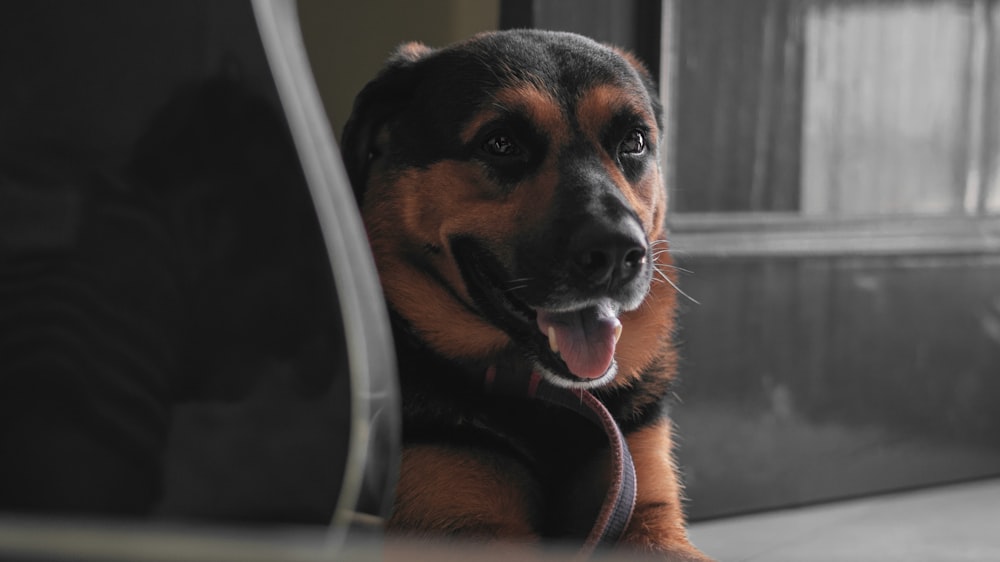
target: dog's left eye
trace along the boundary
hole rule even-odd
[[[491,155],[500,157],[513,156],[520,154],[520,149],[509,134],[503,133],[499,133],[491,136],[485,142],[482,147],[485,152]]]
[[[639,129],[634,129],[628,133],[618,146],[618,153],[621,155],[633,155],[640,154],[645,151],[646,144],[644,135]]]

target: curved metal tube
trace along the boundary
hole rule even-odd
[[[295,3],[291,0],[253,0],[253,7],[263,44],[320,221],[332,269],[345,327],[351,387],[351,432],[344,479],[332,524],[332,540],[342,540],[350,525],[387,517],[391,506],[397,473],[399,444],[399,404],[395,361],[387,312],[361,220],[305,54]]]

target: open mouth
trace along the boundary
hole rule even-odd
[[[617,371],[614,354],[622,329],[618,316],[621,307],[609,297],[566,303],[557,307],[534,307],[517,298],[512,290],[505,290],[501,281],[503,269],[496,258],[473,241],[466,239],[455,240],[452,246],[471,296],[482,313],[489,321],[503,330],[528,354],[539,374],[555,385],[570,388],[589,388],[602,385],[613,379]]]
[[[595,304],[561,312],[542,309],[536,309],[536,323],[539,330],[547,339],[550,351],[558,356],[567,369],[575,378],[588,381],[598,381],[613,370],[615,349],[623,328],[617,316],[617,308],[609,301],[603,301]]]

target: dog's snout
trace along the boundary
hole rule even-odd
[[[591,285],[617,288],[628,283],[636,278],[646,264],[648,248],[644,237],[638,227],[628,223],[624,225],[611,225],[600,223],[591,223],[579,230],[572,239],[570,250],[574,265],[583,278]]]

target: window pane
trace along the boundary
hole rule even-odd
[[[1000,213],[1000,9],[994,0],[855,1],[841,0],[676,0],[671,11],[674,117],[674,210],[680,212],[800,212],[807,215],[952,214]]]
[[[798,211],[801,120],[801,28],[794,0],[680,0],[674,4],[674,70],[676,143],[672,157],[675,163],[674,209],[680,212],[747,211]]]
[[[806,55],[803,160],[803,211],[809,214],[861,214],[894,212],[947,213],[963,209],[971,139],[969,123],[972,100],[972,23],[967,3],[946,2],[924,3],[852,3],[820,4],[807,11],[805,19]]]

